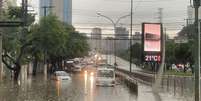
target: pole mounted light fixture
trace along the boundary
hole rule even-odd
[[[200,101],[200,64],[201,66],[200,61],[200,28],[199,24],[200,26],[199,17],[199,12],[200,2],[201,0],[193,0],[193,4],[195,11],[194,9],[195,15],[195,20],[194,25],[195,29],[194,27],[195,32],[195,36],[196,36],[194,40],[195,40],[194,45],[195,43],[194,48],[194,58],[195,64],[194,69],[195,73],[194,78],[195,76],[195,87],[194,85],[195,89],[194,87],[195,93],[195,101]]]
[[[95,13],[99,16],[101,16],[105,18],[110,21],[113,25],[114,29],[114,33],[116,36],[116,28],[120,21],[120,20],[125,18],[129,16],[131,16],[131,14],[126,15],[119,17],[116,21],[112,20],[113,19],[109,17],[104,15],[99,12]],[[114,59],[115,57],[114,61],[114,65],[117,65],[116,58],[116,39],[114,39],[114,55],[115,53]]]

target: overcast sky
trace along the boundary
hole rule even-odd
[[[163,21],[168,30],[170,34],[174,34],[185,25],[185,21],[183,20],[187,18],[187,7],[190,3],[189,0],[134,0],[134,17],[135,31],[141,31],[140,24],[143,22],[158,22],[158,8],[163,8]],[[105,19],[96,15],[96,12],[100,12],[105,15],[115,20],[117,18],[130,13],[130,0],[73,0],[73,23],[75,26],[79,26],[84,27],[82,26],[89,27],[87,26],[98,27],[111,26],[111,23],[109,22]],[[122,26],[128,26],[130,22],[130,18],[129,17],[121,20]]]
[[[137,31],[141,31],[139,23],[140,24],[143,22],[158,22],[158,8],[163,8],[163,21],[168,30],[170,34],[174,34],[180,30],[185,23],[184,19],[188,18],[187,17],[187,7],[190,3],[189,0],[134,0],[134,19],[133,21],[135,25],[134,26],[134,30]],[[96,15],[97,11],[115,20],[120,17],[126,15],[130,13],[130,0],[72,0],[73,2],[73,25],[80,28],[86,27],[99,27],[103,28],[107,27],[108,28],[112,28],[112,26],[110,22],[109,22],[105,19]],[[121,26],[129,26],[130,20],[129,16],[128,18],[122,19],[120,23],[121,23]],[[38,0],[29,0],[35,8],[38,8]],[[88,31],[89,33],[89,30],[82,30],[80,29],[80,31]]]

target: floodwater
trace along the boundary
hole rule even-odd
[[[139,84],[138,88],[138,92],[131,91],[125,84],[121,82],[117,79],[118,84],[114,87],[104,87],[96,86],[94,83],[95,79],[94,76],[86,74],[79,73],[77,74],[71,74],[72,80],[68,81],[64,81],[60,82],[60,81],[51,80],[50,78],[46,78],[42,75],[39,75],[35,77],[28,77],[26,78],[28,79],[19,81],[17,85],[11,82],[11,80],[5,80],[0,82],[0,101],[155,101],[154,97],[152,93],[151,87],[140,84]],[[161,94],[162,96],[163,101],[183,101],[174,98],[165,94]]]

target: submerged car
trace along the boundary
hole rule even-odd
[[[60,81],[65,80],[71,80],[71,78],[69,74],[64,71],[56,71],[54,74],[55,81],[56,80]]]

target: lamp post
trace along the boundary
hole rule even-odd
[[[130,21],[131,21],[130,24],[130,43],[129,41],[130,47],[130,55],[129,62],[130,60],[129,64],[130,62],[129,70],[131,74],[132,70],[132,40],[133,38],[132,33],[133,29],[132,31],[133,27],[133,0],[131,0],[131,9],[130,16],[131,14]]]
[[[116,28],[120,21],[120,20],[129,16],[130,16],[130,14],[126,15],[120,17],[115,21],[109,17],[104,15],[100,13],[97,13],[97,15],[98,15],[105,18],[110,21],[113,25],[114,29],[114,33],[116,36]],[[117,65],[116,60],[116,39],[113,40],[115,40],[114,43],[114,56],[115,54],[114,62],[115,60],[114,65]]]
[[[194,55],[195,65],[194,69],[195,73],[195,101],[200,101],[200,34],[199,30],[200,32],[199,28],[200,30],[199,24],[200,26],[199,22],[200,23],[198,19],[199,19],[198,16],[199,14],[200,0],[193,0],[193,5],[195,9],[195,23],[194,21],[195,29],[195,36],[196,34],[195,42],[194,51],[195,49]]]

